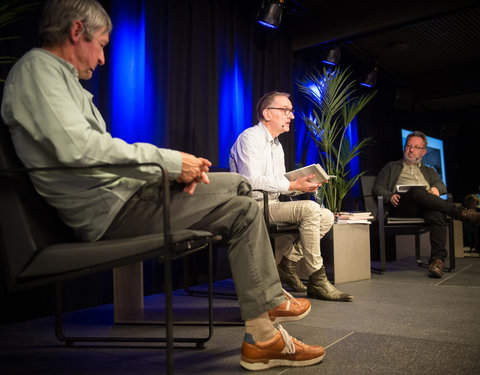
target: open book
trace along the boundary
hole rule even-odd
[[[316,176],[310,182],[317,183],[322,183],[327,181],[332,178],[337,177],[333,175],[328,175],[322,167],[318,164],[311,164],[311,165],[294,170],[286,173],[285,176],[289,181],[293,181],[299,178],[314,174]]]
[[[396,185],[396,192],[399,193],[404,193],[411,189],[411,188],[416,187],[422,187],[426,188],[426,186],[421,184],[411,184],[407,185]]]

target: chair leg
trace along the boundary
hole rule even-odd
[[[63,318],[62,320],[63,312],[63,282],[57,282],[55,286],[56,290],[56,295],[55,318],[55,332],[56,336],[59,341],[65,342],[65,345],[69,347],[73,346],[73,341],[65,336],[63,330]]]
[[[180,323],[174,324],[173,319],[173,293],[171,259],[169,252],[164,262],[165,282],[165,310],[166,318],[164,323],[166,336],[164,338],[144,337],[96,337],[74,336],[65,336],[63,326],[63,282],[56,282],[55,333],[58,340],[65,343],[69,347],[73,346],[75,342],[117,343],[165,343],[166,353],[166,374],[173,374],[174,368],[174,361],[173,354],[174,342],[189,343],[195,343],[196,347],[200,349],[204,347],[204,343],[212,337],[214,324],[213,317],[213,249],[212,241],[209,241],[208,245],[208,296],[209,300],[208,305],[208,323]],[[181,325],[208,325],[208,336],[199,338],[173,338],[173,325]],[[161,325],[163,323],[152,323]]]
[[[422,263],[420,252],[420,232],[417,231],[415,234],[415,256],[417,265],[422,266],[423,261]]]
[[[454,228],[454,222],[452,218],[448,218],[448,229],[449,245],[448,243],[449,249],[448,248],[449,256],[449,263],[450,261],[449,268],[446,270],[449,272],[455,269],[456,264],[455,253],[455,249]]]
[[[167,248],[164,266],[165,286],[165,303],[166,323],[165,327],[166,339],[166,368],[167,374],[174,374],[173,342],[173,305],[172,288],[171,253],[171,249]]]
[[[379,237],[380,267],[380,274],[383,274],[386,270],[386,252],[385,237],[385,233],[383,225],[379,225]]]

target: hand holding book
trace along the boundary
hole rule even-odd
[[[311,165],[291,171],[286,173],[285,176],[290,181],[294,181],[300,178],[313,175],[313,177],[308,180],[312,183],[319,184],[323,183],[328,182],[329,179],[336,177],[332,175],[328,175],[322,167],[318,164],[311,164]]]
[[[302,177],[301,177],[293,181],[290,181],[289,186],[289,191],[293,191],[309,193],[313,193],[315,192],[319,189],[322,184],[321,183],[311,182],[311,180],[316,176],[312,174],[313,175],[309,175]]]

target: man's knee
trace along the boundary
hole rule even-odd
[[[230,208],[233,212],[238,212],[245,216],[246,218],[251,220],[260,216],[263,218],[261,209],[254,199],[248,196],[239,195],[231,198],[228,203]]]
[[[326,225],[333,225],[335,219],[334,215],[329,209],[321,208],[321,221]]]
[[[209,173],[208,176],[210,180],[210,185],[215,188],[221,191],[226,190],[231,191],[232,195],[250,196],[252,189],[250,184],[246,178],[242,176],[237,173],[223,172],[216,172],[214,173]]]
[[[310,200],[302,201],[302,208],[304,216],[319,218],[322,223],[327,224],[333,224],[334,220],[334,215],[330,210],[323,208],[316,202]]]
[[[428,194],[429,194],[425,188],[423,187],[412,187],[407,193],[409,197],[415,201],[416,199],[427,196],[425,195]]]

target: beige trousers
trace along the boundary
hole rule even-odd
[[[320,249],[320,240],[330,229],[334,222],[334,216],[330,210],[320,207],[316,202],[309,200],[302,200],[286,202],[275,201],[269,201],[269,208],[270,220],[273,222],[298,223],[300,227],[299,234],[290,234],[278,237],[275,243],[275,249],[276,253],[281,254],[291,261],[297,262],[304,257],[306,269],[309,275],[320,269],[323,265],[323,260]],[[263,201],[257,201],[257,202],[263,210]]]

